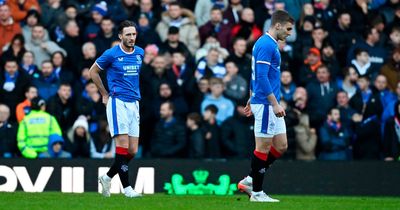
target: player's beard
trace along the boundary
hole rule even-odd
[[[123,44],[125,48],[130,49],[132,49],[134,47],[135,41],[131,41],[133,42],[131,43],[130,44],[128,40],[123,40],[122,44]]]

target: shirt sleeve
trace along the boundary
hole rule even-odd
[[[268,77],[268,74],[270,70],[271,61],[273,54],[273,50],[269,47],[265,47],[261,49],[260,50],[255,60],[256,79],[255,77],[256,81],[257,79],[259,84],[263,84],[265,85],[260,85],[260,87],[265,95],[269,96],[272,92],[271,84]]]
[[[98,67],[102,70],[104,70],[108,68],[111,64],[112,62],[111,49],[109,49],[105,51],[95,62]]]

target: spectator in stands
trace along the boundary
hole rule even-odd
[[[358,85],[359,89],[350,101],[350,106],[356,110],[357,114],[353,115],[353,120],[355,123],[355,135],[356,133],[355,141],[353,144],[353,155],[355,159],[379,159],[380,153],[381,143],[380,145],[381,134],[380,119],[382,112],[382,106],[379,93],[375,91],[369,87],[370,84],[368,76],[361,76],[358,80]]]
[[[374,86],[371,88],[375,88],[378,93],[379,93],[381,102],[383,107],[393,102],[394,101],[396,101],[396,95],[391,92],[387,87],[387,80],[386,76],[382,75],[378,75],[375,80],[374,82]]]
[[[231,42],[231,36],[230,32],[231,30],[231,26],[226,23],[224,23],[223,18],[223,11],[218,7],[213,7],[210,13],[211,19],[199,28],[199,30],[201,41],[201,45],[203,45],[204,44],[206,39],[210,36],[214,36],[218,41],[219,42],[221,47],[228,49]],[[207,16],[202,14],[203,17],[209,17]]]
[[[389,119],[395,115],[395,105],[399,100],[400,102],[400,80],[397,84],[397,86],[395,92],[395,101],[394,99],[391,103],[383,105],[384,110],[382,114],[381,120],[381,124],[382,128],[384,128],[387,121]]]
[[[176,2],[171,2],[168,6],[168,11],[162,14],[161,21],[157,24],[156,30],[160,36],[161,40],[164,41],[167,39],[167,35],[169,27],[174,26],[179,28],[179,40],[183,42],[188,48],[193,56],[200,45],[200,39],[198,29],[195,24],[195,18],[192,12],[188,10],[182,8],[180,4]]]
[[[141,14],[138,19],[138,24],[137,28],[138,36],[137,34],[136,44],[141,47],[144,48],[149,44],[153,44],[160,45],[161,43],[160,37],[153,27],[151,27],[149,19],[145,14]],[[145,0],[148,1],[150,0]]]
[[[351,24],[351,16],[350,11],[343,11],[338,14],[337,20],[337,24],[336,22],[335,27],[331,33],[331,38],[339,63],[340,67],[346,66],[346,59],[347,53],[352,45],[356,42],[356,34],[350,26]]]
[[[156,97],[153,101],[154,111],[156,117],[160,112],[160,108],[162,103],[168,102],[172,103],[175,109],[174,110],[174,114],[176,118],[180,120],[184,120],[186,117],[187,112],[188,114],[188,107],[187,103],[182,96],[181,96],[177,94],[172,90],[171,85],[166,82],[162,82],[159,87],[159,92],[158,97]]]
[[[17,157],[18,153],[16,136],[17,134],[17,126],[16,126],[12,124],[8,121],[10,116],[10,110],[8,106],[4,104],[0,104],[0,158],[8,158]]]
[[[291,72],[286,70],[283,70],[281,73],[281,79],[280,77],[281,84],[280,93],[281,91],[281,96],[283,100],[290,104],[291,103],[293,102],[293,95],[296,89],[296,85],[293,81],[293,78]]]
[[[19,24],[20,23],[15,22],[11,15],[9,6],[6,4],[0,4],[0,34],[2,34],[2,38],[0,40],[0,55],[1,55],[3,51],[3,47],[9,43],[13,38],[16,34],[20,34],[21,32],[21,28]]]
[[[203,58],[207,56],[209,52],[209,50],[213,48],[218,50],[219,51],[218,62],[219,62],[223,63],[226,58],[228,57],[229,53],[227,49],[221,47],[220,44],[217,39],[213,36],[209,36],[206,40],[204,45],[201,48],[196,51],[195,57],[195,61],[198,62]]]
[[[253,10],[250,8],[245,8],[242,10],[241,17],[241,21],[236,25],[232,28],[231,35],[233,37],[240,37],[245,39],[249,48],[247,49],[251,49],[256,40],[263,34],[261,30],[256,24]],[[265,20],[261,23],[263,24]]]
[[[108,12],[108,6],[106,2],[105,1],[101,1],[92,7],[91,12],[91,16],[90,20],[88,24],[85,28],[84,37],[87,40],[93,40],[97,35],[100,30],[100,25],[103,18],[107,16]]]
[[[298,35],[296,41],[293,46],[294,50],[292,51],[300,53],[296,53],[292,55],[295,61],[301,63],[305,58],[307,54],[308,47],[313,45],[313,40],[311,35],[313,30],[314,30],[316,19],[312,16],[305,16],[304,19],[303,24],[298,26]],[[291,72],[294,73],[296,72]],[[294,76],[296,75],[295,73]]]
[[[122,21],[127,20],[134,20],[135,14],[136,16],[138,12],[140,14],[139,1],[133,0],[122,0],[120,1],[107,1],[111,4],[108,7],[110,16],[117,25],[119,25]]]
[[[327,115],[327,119],[322,126],[320,130],[320,141],[321,151],[319,155],[319,160],[349,160],[348,153],[349,145],[351,137],[351,133],[348,131],[348,127],[344,126],[341,122],[340,116],[340,112],[338,108],[332,108]]]
[[[327,31],[331,31],[333,29],[337,15],[337,9],[333,7],[330,0],[325,0],[321,1],[314,3],[315,13],[316,18],[318,18],[321,22],[322,25],[326,27]]]
[[[4,48],[4,51],[2,55],[1,61],[1,65],[4,65],[4,61],[10,58],[15,59],[16,59],[18,63],[21,63],[22,57],[26,50],[24,46],[25,43],[24,38],[21,34],[16,34],[8,46]]]
[[[201,104],[203,101],[205,97],[205,96],[209,94],[210,88],[209,79],[204,77],[197,82],[197,86],[195,89],[193,101],[191,102],[190,109],[191,112],[195,112],[199,113],[201,110]]]
[[[387,54],[386,50],[378,45],[380,38],[379,32],[374,28],[367,28],[363,34],[363,40],[360,40],[355,43],[349,50],[347,56],[347,62],[349,65],[356,55],[355,52],[356,49],[363,49],[367,51],[371,59],[371,65],[373,65],[375,69],[380,69],[381,67],[384,63],[386,59],[388,54]]]
[[[90,157],[93,158],[105,159],[114,158],[116,146],[115,145],[115,141],[112,140],[108,129],[107,121],[105,120],[100,120],[99,123],[99,128],[97,133],[93,137],[91,141],[90,142]],[[139,156],[138,155],[137,153],[135,157]]]
[[[34,64],[37,65],[41,65],[43,61],[51,59],[50,58],[51,54],[57,51],[61,51],[65,55],[67,55],[65,50],[60,47],[55,43],[52,41],[50,41],[48,36],[46,36],[46,31],[43,25],[35,25],[32,29],[32,36],[30,42],[26,42],[25,47],[27,50],[32,51],[35,57],[35,61]]]
[[[354,67],[350,66],[345,68],[343,73],[344,75],[344,79],[342,80],[337,80],[338,85],[339,89],[341,89],[346,92],[349,98],[352,98],[355,94],[357,90],[357,81],[359,77],[358,73],[357,72]]]
[[[386,44],[385,49],[387,49],[390,51],[388,52],[393,52],[396,48],[400,48],[400,24],[399,26],[393,27],[390,32],[389,37],[390,38]]]
[[[312,45],[308,46],[304,46],[307,48],[312,47],[314,47],[321,51],[323,46],[324,41],[327,40],[328,34],[328,33],[325,28],[321,27],[323,26],[317,26],[316,25],[312,31],[311,35],[312,39]],[[304,53],[306,49],[304,49],[303,51]]]
[[[51,96],[55,95],[58,89],[60,84],[59,80],[54,72],[54,68],[52,62],[48,60],[46,60],[42,62],[41,69],[41,73],[39,77],[37,78],[33,78],[33,85],[35,85],[38,89],[38,95],[46,100],[48,100]]]
[[[397,101],[394,107],[394,111],[395,115],[388,120],[385,127],[384,137],[383,144],[383,156],[385,161],[387,161],[400,160],[400,140],[399,142],[400,136],[400,102],[398,101]]]
[[[81,47],[83,43],[80,37],[79,33],[80,29],[76,21],[74,20],[69,20],[63,28],[63,30],[65,33],[65,38],[59,43],[62,48],[66,51],[68,56],[66,58],[66,66],[71,69],[79,69],[79,61],[82,57],[82,54]]]
[[[10,118],[10,122],[16,122],[16,118],[15,111],[17,104],[24,100],[24,93],[26,89],[30,84],[29,76],[23,71],[18,69],[18,65],[16,60],[11,58],[11,59],[5,61],[4,68],[0,75],[0,103],[3,103],[9,107],[11,112]]]
[[[64,26],[69,20],[73,20],[77,21],[78,24],[81,28],[84,24],[82,23],[85,21],[83,16],[79,16],[79,18],[77,18],[78,16],[78,8],[73,4],[68,4],[64,6],[64,12],[58,15],[57,18],[56,27],[53,32],[54,32],[55,37],[56,41],[64,39],[63,38],[64,34],[61,30],[61,26]]]
[[[312,47],[314,48],[310,48],[308,52],[307,57],[304,61],[304,63],[300,70],[299,75],[298,81],[300,86],[305,86],[311,82],[317,81],[316,80],[316,72],[318,68],[322,65],[320,51],[316,48]]]
[[[160,16],[161,12],[157,11],[158,10],[154,7],[153,2],[152,0],[141,0],[139,3],[139,7],[140,7],[138,12],[134,13],[134,20],[135,22],[139,22],[139,20],[143,14],[145,16],[149,23],[149,27],[154,29],[160,20]]]
[[[226,19],[228,23],[230,25],[235,25],[239,23],[240,19],[240,13],[243,9],[244,8],[241,0],[229,0],[229,4],[227,8],[224,11],[223,17],[225,21]]]
[[[9,5],[11,13],[13,18],[16,22],[20,22],[25,19],[25,18],[29,13],[29,11],[35,11],[40,12],[40,9],[39,4],[37,0],[8,0],[5,2]]]
[[[230,117],[222,123],[221,128],[221,149],[224,157],[229,158],[247,158],[251,157],[251,150],[254,146],[252,141],[248,140],[254,138],[254,135],[252,119],[246,116],[243,105],[238,105],[236,109],[234,116]]]
[[[248,84],[246,80],[241,76],[238,73],[239,70],[236,64],[232,61],[228,61],[225,63],[225,67],[228,73],[224,76],[223,81],[225,86],[225,90],[224,92],[225,96],[235,102],[237,104],[242,104],[246,102],[248,94]]]
[[[71,153],[68,152],[63,150],[64,148],[64,140],[61,138],[49,138],[48,148],[47,151],[43,152],[38,155],[38,158],[70,158],[72,157]]]
[[[184,53],[179,51],[177,51],[172,54],[172,64],[171,68],[172,69],[167,72],[173,76],[170,77],[174,78],[177,85],[177,91],[176,89],[177,94],[182,95],[189,104],[193,99],[193,94],[195,89],[196,83],[196,81],[194,77],[194,70],[193,63],[185,57]]]
[[[354,114],[356,114],[356,110],[353,109],[349,104],[350,99],[349,98],[348,93],[342,90],[341,90],[337,93],[336,97],[337,107],[339,109],[340,113],[340,117],[341,123],[345,126],[349,128],[352,128],[353,126],[353,121],[352,119]]]
[[[191,52],[189,50],[186,44],[181,41],[180,42],[179,28],[174,26],[170,26],[168,30],[167,39],[164,41],[160,47],[162,52],[168,52],[171,54],[177,51],[183,52],[186,58],[190,59],[192,56]]]
[[[37,158],[39,154],[48,151],[48,144],[50,140],[62,139],[62,135],[61,130],[58,123],[54,117],[44,111],[46,108],[46,104],[45,100],[39,97],[37,97],[32,100],[31,112],[21,121],[19,126],[17,135],[18,147],[23,157],[31,159]]]
[[[71,85],[67,83],[61,83],[57,91],[57,94],[53,96],[48,99],[48,103],[46,111],[50,114],[53,115],[60,124],[63,134],[66,134],[69,128],[73,125],[74,119],[76,119],[76,112],[72,95]]]
[[[189,130],[188,137],[188,157],[191,158],[204,158],[205,156],[205,141],[203,133],[201,129],[201,124],[202,120],[201,116],[197,113],[194,112],[187,115],[186,125]]]
[[[152,157],[159,158],[176,158],[183,157],[184,155],[186,143],[185,128],[183,124],[179,120],[174,117],[174,107],[173,103],[169,102],[165,102],[161,104],[160,111],[160,115],[161,119],[156,125],[155,132],[154,130],[151,146],[151,153]]]
[[[355,0],[353,4],[351,8],[350,7],[351,13],[351,19],[352,19],[351,23],[351,27],[355,32],[360,34],[363,32],[364,28],[364,27],[368,25],[371,14],[371,12],[368,6],[368,1],[366,0]]]
[[[67,132],[68,140],[66,143],[66,149],[71,152],[73,158],[89,158],[90,156],[90,143],[92,140],[89,131],[89,125],[86,117],[82,115],[80,115],[75,121],[71,129]]]
[[[95,62],[97,55],[97,50],[96,45],[92,42],[87,42],[82,45],[81,49],[83,56],[84,57],[80,59],[80,62],[79,69],[72,69],[75,74],[76,75],[80,76],[82,72],[78,72],[78,71],[87,67],[89,67]]]
[[[332,79],[335,80],[338,78],[342,78],[342,75],[340,69],[339,63],[336,57],[336,53],[331,42],[330,41],[326,39],[323,44],[322,46],[321,53],[321,61],[327,66],[330,71]]]
[[[228,4],[228,0],[205,0],[203,1],[197,1],[195,7],[194,14],[195,12],[196,23],[198,27],[200,27],[207,23],[209,20],[213,18],[211,14],[211,17],[204,14],[208,14],[213,8],[216,8],[220,10],[221,12],[227,8]],[[222,19],[222,12],[221,14],[221,21]]]
[[[211,104],[207,106],[206,105],[205,110],[202,114],[203,118],[203,123],[201,129],[202,129],[205,140],[205,157],[208,158],[217,158],[221,157],[221,150],[220,145],[221,147],[220,138],[220,128],[218,124],[217,123],[216,116],[218,113],[218,109],[215,105]]]
[[[39,71],[37,65],[34,64],[34,56],[33,52],[29,51],[25,51],[25,52],[23,55],[22,60],[20,64],[20,68],[25,72],[31,77],[38,77],[39,75]]]
[[[157,45],[153,44],[151,44],[144,48],[145,50],[145,55],[143,60],[143,64],[141,65],[145,66],[141,68],[143,69],[147,69],[151,64],[156,56],[158,55],[159,51],[159,47]]]
[[[295,92],[293,96],[294,103],[293,107],[293,111],[297,112],[299,123],[294,127],[296,138],[296,160],[315,160],[315,150],[317,142],[317,137],[315,128],[310,128],[310,123],[309,116],[307,113],[307,102],[308,98],[307,94],[306,89],[302,87],[298,87]]]
[[[16,110],[16,114],[17,122],[20,123],[23,119],[31,110],[31,101],[32,99],[37,97],[38,95],[38,91],[36,87],[34,86],[30,86],[26,89],[25,94],[25,100],[17,105]]]
[[[246,79],[247,83],[250,83],[251,73],[251,55],[247,53],[246,54],[247,49],[246,40],[243,38],[238,37],[233,40],[233,51],[226,60],[230,60],[234,62],[237,65],[239,69],[239,75],[240,75],[245,79]]]
[[[62,7],[61,0],[49,0],[45,1],[42,1],[44,2],[40,5],[41,7],[41,11],[43,15],[41,17],[41,24],[42,24],[47,28],[54,28],[54,24],[56,23],[57,18],[59,14],[63,13],[63,9]]]
[[[77,97],[81,96],[80,95],[85,89],[86,84],[91,80],[89,73],[89,67],[86,67],[82,69],[79,77],[77,78],[73,84],[72,88],[73,90],[73,95]]]
[[[371,78],[371,79],[375,78],[375,77],[378,72],[376,72],[374,68],[372,66],[370,61],[370,57],[368,51],[364,49],[359,48],[354,51],[355,55],[355,60],[354,58],[351,62],[351,67],[352,67],[356,70],[358,75],[360,76],[364,76],[365,75]]]
[[[386,76],[388,80],[388,86],[390,90],[394,92],[396,88],[397,83],[400,81],[400,47],[398,48],[397,48],[393,51],[391,59],[385,63],[383,67],[380,69],[380,73]]]
[[[51,61],[54,67],[54,72],[60,82],[69,83],[69,84],[73,84],[74,80],[74,76],[72,71],[66,67],[65,62],[66,64],[65,58],[63,53],[59,51],[55,51],[51,56]]]
[[[113,41],[118,40],[118,36],[115,30],[114,26],[114,22],[110,18],[106,17],[101,20],[100,28],[101,28],[96,37],[93,41],[99,54],[101,54],[106,50],[110,48]]]
[[[219,52],[218,48],[211,48],[208,53],[207,56],[201,59],[200,60],[197,65],[197,69],[195,73],[195,76],[197,80],[203,77],[207,77],[208,78],[213,77],[222,78],[224,77],[226,73],[226,69],[223,63],[224,62],[219,61],[219,56],[220,52]]]
[[[308,95],[308,102],[307,106],[309,110],[310,123],[311,127],[318,129],[323,123],[325,119],[326,115],[330,109],[336,105],[336,95],[338,90],[336,84],[331,81],[329,69],[324,65],[320,65],[316,71],[317,82],[312,82],[308,84],[306,88]]]
[[[218,109],[218,112],[216,116],[217,124],[220,125],[228,118],[234,115],[234,105],[232,101],[228,99],[223,96],[224,86],[222,79],[216,78],[211,78],[210,81],[210,87],[211,93],[205,96],[204,100],[201,104],[201,111],[203,115],[205,111],[207,106],[211,104],[215,105]]]
[[[275,1],[271,0],[265,0],[261,1],[258,1],[258,3],[254,2],[253,5],[255,16],[255,22],[260,29],[262,29],[264,24],[267,19],[271,17],[271,16],[274,11]]]

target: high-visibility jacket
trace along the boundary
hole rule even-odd
[[[17,135],[18,147],[24,157],[33,159],[37,157],[38,153],[42,152],[47,151],[48,147],[49,138],[56,136],[61,138],[62,134],[59,125],[54,117],[44,111],[32,110],[29,114],[25,116],[23,120],[20,122]]]

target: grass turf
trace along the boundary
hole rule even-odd
[[[146,195],[141,198],[136,198],[132,199],[126,198],[121,194],[117,195],[113,195],[109,198],[105,198],[96,193],[70,194],[65,194],[58,192],[35,193],[16,192],[12,193],[0,193],[0,210],[10,210],[15,209],[22,210],[27,209],[31,210],[40,209],[58,210],[71,209],[75,210],[82,209],[127,209],[132,210],[136,209],[145,210],[158,210],[162,209],[175,210],[206,210],[210,209],[221,210],[268,210],[352,210],[400,210],[400,198],[388,197],[361,197],[345,196],[341,197],[337,196],[298,196],[276,195],[272,197],[282,200],[280,203],[249,203],[247,195],[221,196],[174,196],[162,194]]]

